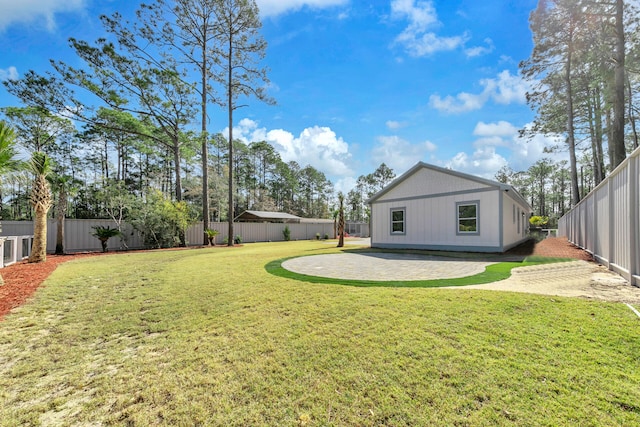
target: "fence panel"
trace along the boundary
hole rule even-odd
[[[639,231],[640,213],[640,148],[638,148],[601,183],[578,204],[559,221],[559,235],[566,236],[569,241],[592,253],[594,257],[611,269],[619,273],[633,284],[640,286],[640,240]]]
[[[245,243],[276,241],[284,241],[283,229],[289,227],[291,234],[291,240],[310,240],[318,238],[333,237],[333,223],[304,223],[296,224],[268,223],[234,223],[234,236],[240,236]],[[65,225],[64,246],[65,252],[101,251],[101,243],[97,238],[92,236],[94,226],[115,227],[114,221],[106,219],[65,219]],[[108,243],[110,250],[140,249],[145,247],[143,236],[126,223],[122,225],[123,236],[111,238]],[[2,228],[0,236],[24,236],[33,234],[33,221],[2,221]],[[199,222],[190,227],[186,232],[186,240],[188,245],[193,246],[203,245],[203,223]],[[47,252],[55,252],[57,225],[55,219],[49,219],[47,227]],[[221,244],[228,239],[228,222],[218,223],[210,223],[210,228],[220,232],[216,237],[216,243]]]

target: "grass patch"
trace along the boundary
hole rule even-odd
[[[523,425],[639,425],[640,344],[638,319],[622,304],[533,295],[459,289],[351,287],[306,283],[268,274],[263,266],[274,260],[314,253],[335,253],[339,251],[320,242],[250,244],[243,247],[122,254],[84,259],[61,265],[30,301],[0,322],[0,426],[45,425],[153,425],[308,426]]]
[[[490,283],[510,278],[512,268],[559,262],[566,262],[572,260],[561,258],[532,257],[516,262],[499,262],[495,264],[488,265],[483,272],[475,275],[457,278],[403,281],[387,281],[365,280],[341,279],[307,275],[285,269],[282,265],[287,260],[296,257],[291,257],[275,260],[266,264],[265,269],[268,273],[281,277],[311,283],[330,284],[361,287],[438,287],[461,286]],[[464,254],[456,254],[460,258],[464,258]],[[471,254],[471,256],[478,256],[478,254]]]

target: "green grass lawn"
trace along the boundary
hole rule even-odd
[[[267,273],[267,263],[292,256],[331,253],[339,250],[321,242],[250,244],[242,247],[135,253],[81,259],[61,265],[37,292],[34,299],[0,322],[0,425],[184,425],[290,426],[546,425],[640,425],[640,320],[623,304],[511,293],[458,289],[341,286],[300,281]]]

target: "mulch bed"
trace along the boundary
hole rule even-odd
[[[0,285],[0,320],[10,311],[24,303],[36,290],[40,285],[56,268],[61,263],[82,257],[101,255],[101,253],[85,253],[69,255],[48,255],[45,262],[31,264],[22,262],[0,269],[0,273],[4,281],[4,285]],[[536,244],[532,241],[518,247],[509,252],[525,255],[536,255],[552,257],[571,258],[589,261],[593,261],[591,255],[570,243],[564,238],[550,237]]]
[[[4,284],[0,286],[0,320],[12,309],[24,303],[35,291],[40,285],[56,268],[61,263],[82,257],[90,256],[96,254],[77,254],[73,255],[48,255],[45,262],[29,264],[25,261],[10,265],[10,266],[0,269]]]
[[[588,261],[594,261],[592,255],[569,242],[565,237],[549,237],[535,245],[533,255],[536,255],[548,257],[571,258]]]

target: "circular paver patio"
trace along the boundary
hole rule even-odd
[[[452,258],[421,255],[388,253],[340,253],[309,256],[290,259],[282,263],[282,267],[293,272],[313,276],[353,280],[390,281],[403,281],[445,279],[465,277],[470,276],[484,272],[485,268],[494,262],[467,260]]]

